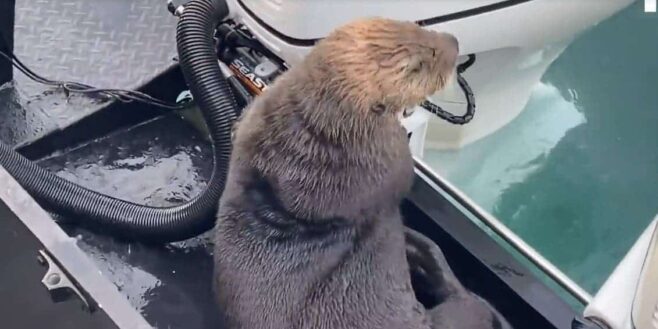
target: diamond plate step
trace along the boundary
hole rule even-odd
[[[77,81],[95,86],[128,89],[136,89],[168,69],[175,64],[173,58],[176,54],[175,35],[176,19],[167,12],[165,0],[16,0],[14,53],[32,70],[50,79]],[[107,103],[91,101],[83,97],[67,97],[62,92],[35,83],[19,72],[15,70],[13,92],[4,92],[18,97],[13,102],[22,106],[13,106],[28,115],[15,114],[10,116],[19,118],[23,116],[31,117],[36,124],[17,124],[30,129],[12,135],[21,135],[20,139],[7,141],[13,144],[19,144],[42,136],[56,129],[61,129],[104,107]],[[0,130],[14,129],[6,124],[0,123]],[[0,104],[6,103],[6,98],[2,97]],[[4,108],[4,112],[12,110]]]

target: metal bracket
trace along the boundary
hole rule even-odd
[[[174,0],[168,0],[167,3],[167,8],[170,13],[176,17],[181,17],[185,8],[184,5],[175,5],[173,1]]]
[[[39,255],[37,258],[42,265],[46,265],[48,269],[45,275],[41,281],[44,286],[50,291],[52,296],[57,299],[63,296],[62,300],[69,296],[68,295],[60,296],[61,292],[67,293],[72,292],[78,296],[78,297],[83,303],[86,310],[91,310],[91,306],[87,299],[72,282],[65,273],[50,257],[44,250],[39,250]]]

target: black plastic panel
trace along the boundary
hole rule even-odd
[[[41,281],[47,269],[37,261],[38,251],[44,248],[40,241],[34,236],[14,213],[0,199],[0,260],[1,265],[0,276],[0,327],[10,329],[33,329],[38,328],[61,329],[81,328],[110,329],[117,328],[105,313],[101,311],[89,312],[83,309],[83,303],[74,296],[63,301],[55,302],[51,299],[50,294]]]
[[[14,26],[14,11],[15,7],[14,4],[15,0],[4,0],[0,2],[0,50],[13,50]],[[12,80],[12,68],[10,63],[0,57],[0,85]]]

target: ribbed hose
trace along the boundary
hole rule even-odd
[[[110,197],[82,187],[59,177],[21,156],[7,145],[0,143],[0,164],[43,206],[49,210],[75,219],[82,225],[90,230],[104,234],[111,234],[130,239],[151,242],[166,242],[183,240],[201,233],[213,227],[216,208],[224,187],[231,148],[230,128],[235,118],[236,104],[228,85],[222,75],[214,52],[213,33],[215,26],[229,12],[223,0],[193,0],[186,5],[177,28],[177,41],[181,67],[191,91],[202,111],[210,132],[213,144],[214,167],[210,181],[205,191],[191,201],[175,207],[159,208],[144,206]]]

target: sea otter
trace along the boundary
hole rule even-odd
[[[352,22],[337,29],[315,46],[304,60],[279,77],[265,93],[254,100],[237,125],[226,188],[220,202],[216,229],[214,290],[228,329],[398,329],[453,328],[440,317],[452,315],[437,308],[437,317],[418,302],[411,285],[403,224],[399,208],[401,202],[410,189],[413,178],[413,162],[406,133],[399,120],[400,115],[443,87],[455,69],[460,46],[453,35],[425,30],[413,23],[381,18],[368,18]],[[488,327],[458,327],[463,328],[495,328],[493,323]]]

